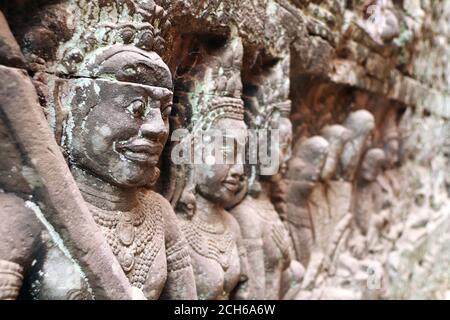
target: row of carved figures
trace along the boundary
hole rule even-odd
[[[42,84],[38,89],[49,126],[44,126],[44,111],[34,108],[38,95],[30,101],[23,99],[24,92],[9,88],[1,94],[23,102],[30,112],[24,115],[16,115],[7,100],[2,106],[2,130],[15,133],[52,129],[52,138],[43,134],[40,138],[51,152],[50,158],[32,158],[40,150],[22,148],[16,160],[14,151],[36,137],[21,135],[15,140],[6,135],[2,136],[3,147],[11,147],[9,176],[2,171],[0,255],[0,298],[69,299],[102,298],[97,294],[100,277],[87,272],[77,258],[89,260],[89,254],[74,250],[83,240],[107,244],[110,248],[97,246],[98,260],[103,262],[111,251],[122,269],[102,265],[112,279],[123,271],[130,285],[130,297],[150,299],[293,299],[320,270],[324,260],[335,255],[336,247],[352,223],[370,243],[377,234],[376,227],[381,223],[375,198],[379,193],[373,183],[385,158],[384,150],[369,148],[371,132],[375,125],[373,116],[367,111],[354,111],[343,124],[324,127],[321,136],[300,139],[292,145],[291,103],[289,99],[289,53],[275,59],[259,59],[249,76],[242,77],[243,44],[238,36],[211,42],[193,40],[173,79],[168,66],[156,52],[125,41],[126,33],[109,25],[96,25],[95,34],[84,21],[68,44],[62,44],[58,51],[65,54],[59,69],[66,77],[36,73],[33,82]],[[176,147],[167,143],[169,130],[185,127],[191,135],[205,129],[217,129],[227,134],[238,143],[246,137],[248,129],[279,129],[281,141],[275,150],[281,164],[278,173],[263,176],[260,163],[248,168],[241,164],[164,165],[171,159],[160,160],[164,147]],[[65,232],[79,221],[66,203],[55,209],[63,219],[56,226],[49,222],[45,200],[61,195],[62,180],[74,178],[76,188],[66,190],[68,198],[80,191],[82,198],[72,197],[87,207],[101,239],[81,237],[79,244]],[[29,89],[31,80],[16,68],[0,66],[2,77]],[[151,189],[160,176],[160,171],[168,167],[170,179],[166,198]],[[51,181],[57,171],[64,173],[65,167],[55,164],[63,157],[52,147],[58,142],[71,174],[61,174],[61,181]],[[19,160],[30,161],[38,169],[40,161],[54,163],[31,175]],[[104,35],[102,28],[116,34],[104,43],[95,38]],[[30,189],[28,198],[22,197],[28,192],[14,192],[22,182]],[[163,16],[157,6],[144,11]],[[367,248],[355,246],[355,255]],[[41,187],[50,182],[57,185],[46,189]],[[42,192],[55,193],[41,199]],[[75,49],[82,49],[83,53],[73,54]],[[19,117],[35,117],[28,121]],[[135,10],[133,14],[142,15],[141,11]]]

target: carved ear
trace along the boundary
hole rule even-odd
[[[148,186],[152,186],[155,185],[159,178],[160,174],[160,169],[156,167],[155,167],[151,169],[151,175],[149,179],[147,184]]]
[[[174,181],[174,183],[172,187],[171,185],[172,193],[170,196],[169,200],[173,208],[176,208],[179,201],[186,186],[185,175],[184,170],[182,165],[176,165],[171,168],[172,181]]]
[[[176,204],[175,208],[175,212],[179,215],[184,215],[186,218],[191,219],[195,215],[196,211],[196,203],[195,190],[195,186],[191,185],[190,185],[188,186],[187,186],[182,190],[180,198]]]

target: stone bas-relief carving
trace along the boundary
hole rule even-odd
[[[308,171],[315,172],[315,179],[310,178],[305,181],[316,181],[308,190],[306,207],[307,217],[309,221],[309,231],[304,238],[301,248],[310,255],[303,285],[304,290],[312,290],[316,287],[323,287],[327,277],[334,276],[339,265],[340,260],[343,256],[342,252],[348,250],[359,250],[353,248],[349,238],[353,239],[357,247],[361,245],[361,241],[366,242],[358,232],[354,236],[352,225],[358,221],[360,216],[355,215],[353,201],[355,201],[354,180],[360,167],[361,157],[364,153],[367,145],[370,141],[369,137],[374,127],[374,118],[368,111],[360,110],[350,114],[342,126],[338,125],[325,127],[322,131],[324,138],[310,138],[310,140],[321,139],[326,143],[321,157],[314,157],[307,161],[303,160],[299,163],[310,163]],[[319,165],[311,166],[317,159],[321,159]],[[322,293],[312,292],[314,298]],[[309,157],[313,152],[302,152]],[[309,172],[306,170],[299,170],[299,172]],[[301,177],[301,173],[296,175]],[[320,177],[321,181],[317,182]]]
[[[216,157],[215,164],[194,164],[185,166],[185,187],[177,205],[180,225],[188,241],[195,274],[198,295],[200,299],[253,299],[253,294],[249,285],[249,269],[246,250],[239,225],[226,209],[244,187],[244,171],[242,163],[219,164],[219,155],[211,155]],[[235,144],[245,143],[247,128],[244,122],[244,106],[241,98],[242,88],[240,73],[242,65],[243,51],[241,40],[237,37],[229,40],[219,39],[219,47],[211,47],[206,44],[194,43],[189,54],[198,56],[193,65],[185,66],[189,71],[177,75],[178,108],[191,107],[192,120],[189,126],[191,134],[195,137],[203,132],[208,135],[208,130],[216,130],[228,139],[233,140]],[[204,157],[209,158],[207,151],[196,146],[194,152],[205,152]],[[224,153],[235,154],[236,150],[225,150]]]
[[[449,10],[442,1],[427,2],[375,1],[356,2],[312,1],[224,1],[218,8],[214,1],[144,0],[12,0],[0,2],[0,299],[187,299],[335,299],[444,298],[449,296],[449,203],[448,96],[446,27]],[[174,164],[170,152],[183,144],[168,144],[170,119],[171,129],[185,128],[185,138],[211,128],[230,135],[237,145],[222,152],[241,151],[248,129],[280,130],[280,144],[273,147],[280,163],[279,171],[265,176],[266,163],[260,160],[256,165]]]
[[[284,196],[273,194],[277,192],[284,192],[283,188],[278,188],[282,178],[286,171],[287,162],[291,155],[292,127],[289,117],[291,103],[288,98],[289,82],[285,80],[289,69],[289,57],[288,55],[272,66],[265,66],[263,62],[259,70],[253,70],[244,84],[244,97],[248,111],[246,120],[250,128],[259,130],[264,135],[269,133],[263,130],[279,129],[279,144],[275,154],[279,159],[279,171],[274,175],[263,177],[262,172],[264,165],[260,159],[258,165],[254,166],[247,180],[251,180],[249,185],[250,193],[238,204],[231,211],[241,227],[249,258],[249,263],[253,272],[252,286],[258,299],[286,299],[295,294],[299,288],[303,271],[303,267],[298,261],[294,260],[292,247],[288,232],[281,218],[286,212],[285,204],[282,203]],[[271,200],[279,197],[277,203],[280,213],[275,208]]]
[[[374,148],[367,151],[363,159],[360,170],[360,176],[357,182],[355,193],[355,219],[358,227],[363,235],[367,235],[369,228],[369,222],[372,218],[372,215],[375,215],[381,211],[382,207],[381,195],[382,193],[379,186],[376,182],[376,180],[381,170],[382,165],[385,160],[385,154],[383,150]]]
[[[93,49],[86,47],[84,53],[70,71],[78,77],[71,79],[54,79],[48,89],[53,95],[53,105],[49,106],[56,118],[64,113],[61,144],[67,154],[71,171],[95,221],[128,278],[131,285],[147,299],[168,298],[196,298],[194,279],[186,242],[177,224],[173,210],[163,197],[145,188],[155,182],[159,174],[158,161],[168,136],[168,118],[172,103],[172,81],[169,69],[152,47],[146,46],[147,51],[122,43],[115,38],[110,38]],[[42,247],[42,259],[33,265],[29,294],[35,298],[87,298],[91,297],[84,282],[74,270],[71,262],[52,245]],[[147,1],[144,8],[140,4],[129,1],[126,9],[118,4],[116,15],[108,14],[110,25],[102,24],[98,28],[114,33],[122,28],[121,24],[114,26],[115,18],[123,21],[123,16],[130,15],[127,10],[132,7],[136,10],[134,18],[147,19],[147,29],[162,9]],[[75,31],[72,42],[79,41],[81,46],[87,38],[95,42],[96,34],[89,34],[89,29]],[[90,13],[100,15],[108,7],[103,3]],[[157,34],[155,29],[152,38],[146,37],[156,47]],[[83,13],[83,7],[78,7],[77,14]],[[141,14],[140,9],[149,10]],[[65,285],[55,286],[58,282]],[[61,125],[55,121],[54,126]]]
[[[336,189],[333,185],[337,180],[336,173],[340,157],[344,146],[350,138],[350,131],[341,125],[331,125],[324,127],[321,131],[321,136],[326,139],[329,144],[328,152],[320,174],[320,178],[311,194],[309,204],[309,208],[314,227],[315,243],[323,252],[330,252],[331,248],[329,247],[333,242],[332,237],[334,230],[334,226],[343,218],[342,214],[337,216],[333,215],[334,212],[329,203],[329,193]]]
[[[321,167],[320,176],[314,186],[309,196],[305,212],[309,213],[310,224],[313,228],[314,233],[310,232],[310,237],[313,236],[312,243],[308,244],[312,247],[306,247],[305,252],[311,252],[310,264],[305,277],[303,287],[307,288],[311,287],[314,283],[313,281],[322,267],[322,263],[326,269],[331,260],[333,260],[338,244],[341,240],[343,228],[347,226],[349,218],[349,211],[338,212],[333,208],[330,202],[337,188],[336,172],[338,168],[339,160],[344,146],[348,141],[350,137],[350,131],[341,125],[332,125],[324,127],[321,131],[321,135],[328,143],[328,151],[325,156],[323,167]],[[305,232],[309,232],[306,228]]]
[[[67,121],[65,134],[71,170],[96,222],[104,235],[133,286],[142,290],[147,299],[168,298],[192,298],[196,296],[193,276],[186,243],[177,225],[174,213],[168,202],[160,195],[144,188],[154,183],[159,176],[158,161],[168,136],[168,119],[172,103],[172,81],[169,69],[155,51],[151,51],[152,47],[147,47],[148,52],[135,47],[122,44],[113,44],[89,52],[77,72],[90,79],[73,79],[58,87],[61,106],[69,108],[70,115]]]
[[[325,162],[326,156],[329,150],[329,143],[322,137],[316,136],[303,140],[299,140],[294,148],[292,159],[289,162],[287,174],[289,190],[288,201],[288,212],[287,219],[291,237],[293,242],[297,259],[306,265],[309,263],[310,255],[314,240],[314,232],[313,223],[309,206],[309,198],[317,182],[320,177],[320,173]]]
[[[53,246],[58,246],[66,258],[73,261],[73,273],[78,276],[79,282],[87,286],[85,280],[89,280],[89,293],[101,299],[129,299],[133,297],[132,288],[109,249],[105,239],[99,234],[91,215],[86,207],[55,142],[38,102],[38,98],[31,82],[25,71],[5,66],[0,66],[2,82],[1,91],[1,108],[2,116],[0,120],[1,134],[1,208],[0,212],[2,216],[0,258],[2,262],[2,296],[9,298],[17,298],[20,290],[22,296],[32,294],[26,287],[30,286],[30,278],[34,275],[33,268],[40,256],[39,249],[53,240]],[[0,34],[8,36],[7,24],[3,22]],[[9,39],[9,45],[2,49],[14,48],[14,43]],[[61,288],[61,283],[54,284],[53,289]],[[17,105],[21,106],[23,112],[17,112]]]

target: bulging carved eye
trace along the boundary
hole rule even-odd
[[[145,109],[145,103],[141,100],[139,99],[134,101],[128,106],[127,110],[135,117],[141,117],[144,115]]]

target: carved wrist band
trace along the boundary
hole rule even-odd
[[[23,268],[19,265],[15,263],[4,260],[0,260],[0,300],[12,300],[17,298],[20,289],[22,285],[23,277]]]
[[[168,272],[174,272],[178,270],[184,269],[191,266],[191,261],[189,252],[187,248],[187,243],[184,241],[179,241],[167,248],[166,254],[167,258],[167,266]]]

